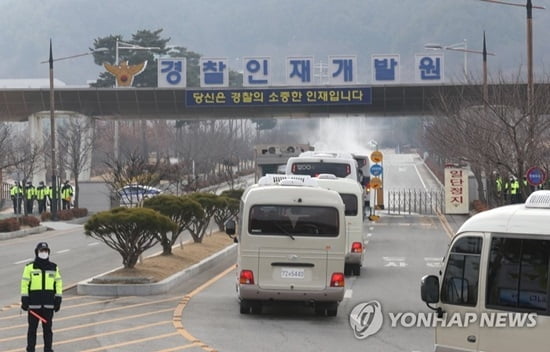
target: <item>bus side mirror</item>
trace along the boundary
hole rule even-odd
[[[425,276],[421,279],[421,299],[428,304],[435,303],[439,302],[439,280],[437,276],[433,275]]]
[[[225,230],[226,234],[230,235],[230,236],[235,234],[236,230],[236,225],[234,220],[228,220],[225,224]]]

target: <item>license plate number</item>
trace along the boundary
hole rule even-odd
[[[304,269],[288,268],[282,268],[281,271],[281,278],[288,279],[303,279],[305,275]]]

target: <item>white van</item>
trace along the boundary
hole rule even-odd
[[[338,178],[330,174],[322,174],[317,177],[317,182],[320,187],[333,190],[339,193],[345,205],[346,231],[347,235],[345,265],[345,274],[351,274],[359,276],[364,257],[363,238],[363,223],[364,217],[363,204],[363,189],[357,182],[347,179]]]
[[[465,222],[452,240],[439,275],[424,276],[421,285],[421,295],[423,300],[447,320],[453,317],[467,317],[469,324],[437,325],[435,339],[435,351],[482,351],[486,352],[549,351],[550,309],[548,302],[550,295],[550,191],[536,191],[529,196],[526,203],[501,207],[477,214]],[[437,304],[434,309],[429,304]]]
[[[308,181],[290,179],[285,175],[266,175],[259,180],[258,184],[251,186],[243,193],[238,221],[238,242],[237,279],[236,286],[242,314],[261,312],[262,304],[267,301],[301,301],[313,304],[316,313],[321,315],[336,316],[339,302],[343,299],[345,289],[344,264],[346,245],[345,220],[345,206],[338,192],[320,188],[312,178]],[[229,220],[226,225],[226,232],[230,235],[235,233],[235,223]]]

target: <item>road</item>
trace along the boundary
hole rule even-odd
[[[77,296],[72,289],[65,293],[62,309],[54,320],[54,347],[56,351],[254,351],[330,351],[348,349],[367,351],[432,351],[433,329],[391,327],[388,313],[425,312],[430,311],[420,299],[419,282],[423,275],[437,272],[439,263],[447,247],[450,235],[437,216],[404,215],[390,216],[381,211],[379,222],[364,222],[364,238],[367,245],[365,260],[360,277],[346,277],[346,295],[335,318],[317,317],[308,306],[275,304],[268,306],[261,315],[240,315],[235,293],[234,257],[165,295],[142,297],[101,297]],[[26,320],[21,316],[17,305],[10,305],[19,299],[19,280],[24,260],[32,258],[32,250],[38,240],[46,240],[54,249],[52,257],[62,267],[65,283],[76,282],[118,266],[121,259],[104,245],[83,237],[81,228],[0,242],[0,249],[6,268],[0,269],[9,289],[0,291],[0,302],[4,308],[0,313],[0,351],[24,351]],[[385,188],[428,188],[435,184],[417,156],[388,154],[384,161],[384,176]],[[381,303],[384,321],[381,331],[364,339],[356,339],[350,326],[350,313],[356,305],[375,300]]]

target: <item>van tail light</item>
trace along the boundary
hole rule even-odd
[[[254,275],[252,271],[250,270],[241,270],[240,274],[239,283],[242,284],[254,284]]]
[[[360,242],[353,242],[351,246],[351,252],[354,253],[361,253],[363,249],[362,243]]]
[[[291,171],[293,173],[297,172],[296,171],[296,165],[294,164],[292,164]]]
[[[344,275],[343,273],[336,272],[338,273],[333,273],[331,277],[330,287],[343,287],[345,286],[345,282]]]

